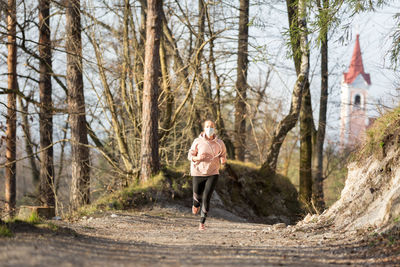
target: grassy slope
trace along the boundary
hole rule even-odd
[[[386,151],[392,146],[399,143],[400,139],[400,106],[392,111],[387,113],[376,120],[372,126],[367,130],[366,135],[366,140],[356,153],[353,153],[352,160],[355,161],[362,162],[362,160],[374,154],[376,156],[379,158],[386,157]]]
[[[287,217],[290,222],[294,222],[300,212],[299,205],[297,201],[297,192],[295,188],[287,178],[282,176],[268,177],[261,177],[258,171],[258,167],[250,163],[245,163],[234,161],[229,161],[230,165],[237,175],[237,180],[231,177],[227,171],[222,171],[220,177],[216,191],[218,193],[227,209],[240,216],[246,217],[254,221],[261,221],[270,222],[264,218],[270,216],[278,216],[273,220],[278,221],[282,221],[279,216],[283,216]],[[110,192],[105,194],[99,198],[92,204],[84,207],[79,210],[79,215],[86,215],[102,210],[139,209],[147,205],[165,201],[184,200],[190,205],[192,193],[192,179],[188,172],[189,166],[185,165],[178,168],[167,167],[163,168],[161,172],[148,182],[143,184],[134,184],[120,191]]]

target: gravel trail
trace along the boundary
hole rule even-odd
[[[312,266],[343,265],[400,265],[400,257],[392,253],[387,255],[373,248],[356,233],[340,233],[325,229],[300,228],[281,225],[267,225],[228,220],[218,217],[212,217],[207,220],[207,230],[198,232],[198,217],[190,214],[189,209],[155,208],[150,210],[138,212],[129,212],[103,213],[94,217],[84,218],[72,223],[60,221],[53,222],[61,228],[73,229],[70,231],[55,231],[46,230],[30,231],[18,230],[13,238],[0,238],[0,266],[7,266],[203,266],[254,266],[279,265]]]

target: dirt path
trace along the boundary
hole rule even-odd
[[[206,265],[211,266],[296,265],[318,266],[331,264],[340,265],[391,264],[400,266],[400,256],[385,256],[380,252],[372,251],[366,242],[348,233],[336,233],[314,230],[301,231],[292,227],[280,228],[276,226],[229,221],[219,218],[210,218],[207,222],[208,229],[203,232],[197,230],[198,218],[188,213],[169,208],[157,208],[144,212],[119,212],[111,217],[111,213],[105,213],[94,218],[86,218],[74,223],[59,222],[55,224],[73,229],[76,234],[62,232],[40,231],[36,233],[21,230],[12,238],[0,238],[0,266],[7,266],[126,266],[130,265],[149,266],[161,265],[180,266]]]

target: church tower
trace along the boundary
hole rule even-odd
[[[357,34],[353,53],[348,71],[343,73],[343,79],[341,85],[341,118],[340,141],[342,148],[356,145],[364,135],[369,122],[367,115],[366,105],[367,103],[368,90],[371,83],[370,75],[364,71],[359,39],[359,35]]]

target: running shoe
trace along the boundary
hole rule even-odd
[[[204,231],[206,229],[204,224],[200,223],[199,228],[200,231]]]

